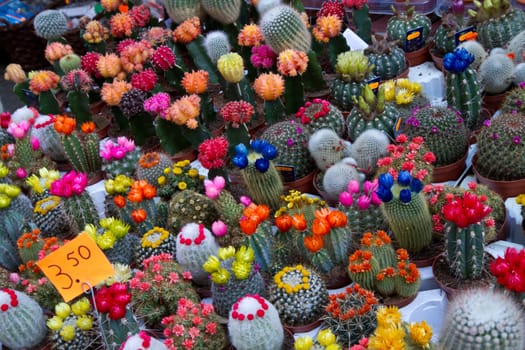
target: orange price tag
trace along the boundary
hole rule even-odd
[[[87,233],[83,233],[74,239],[47,256],[37,262],[37,264],[50,281],[55,286],[66,302],[68,302],[85,292],[82,284],[85,282],[93,286],[103,281],[114,274],[113,267],[107,258],[91,237]]]
[[[379,86],[379,82],[377,81],[370,83],[369,86],[372,90],[374,90],[378,88]]]
[[[419,37],[420,36],[420,32],[418,31],[416,31],[411,33],[407,36],[407,40],[410,41],[415,39]]]
[[[476,32],[470,31],[468,32],[463,34],[459,37],[459,41],[462,42],[469,40],[476,40],[476,39],[478,35]]]

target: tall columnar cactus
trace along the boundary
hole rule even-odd
[[[497,1],[485,0],[475,2],[476,10],[469,10],[469,14],[473,17],[476,23],[476,29],[478,34],[477,39],[488,50],[498,47],[505,47],[512,38],[525,29],[525,14],[520,8],[514,8],[508,0]]]
[[[359,169],[367,175],[375,174],[377,167],[377,161],[387,154],[387,147],[390,143],[387,133],[384,132],[377,129],[367,129],[360,134],[353,142],[349,156],[355,160]]]
[[[281,319],[286,326],[303,326],[317,321],[322,315],[325,307],[328,301],[328,293],[324,282],[318,274],[314,271],[301,265],[285,267],[275,275],[269,293],[269,301],[275,306],[279,313]]]
[[[490,179],[501,181],[511,181],[525,178],[525,164],[519,160],[524,158],[525,148],[522,138],[525,131],[522,114],[504,113],[497,118],[485,123],[477,139],[477,160],[475,164],[476,168],[480,175]]]
[[[351,146],[333,130],[328,128],[324,128],[313,132],[308,141],[308,149],[318,168],[319,169],[324,172],[333,165],[339,162],[348,155],[348,148]]]
[[[46,325],[44,315],[42,310],[38,303],[25,294],[14,290],[5,288],[0,291],[0,303],[1,307],[0,316],[0,343],[12,349],[20,349],[36,347],[45,337],[47,333]]]
[[[176,258],[179,264],[191,272],[193,281],[200,285],[209,285],[208,273],[202,268],[209,256],[218,254],[219,246],[211,232],[205,228],[203,224],[189,223],[183,227],[177,236],[176,245]]]
[[[478,70],[481,86],[484,92],[490,94],[498,94],[503,92],[509,88],[513,82],[514,72],[514,63],[512,59],[504,53],[492,53],[483,61]]]
[[[270,46],[274,52],[279,53],[287,49],[292,49],[306,52],[310,51],[311,41],[311,36],[299,13],[294,9],[287,5],[279,5],[267,11],[263,14],[259,25],[266,44]]]
[[[165,8],[168,15],[175,23],[181,23],[188,19],[195,17],[202,17],[204,13],[201,7],[201,4],[199,0],[166,0],[164,3]]]
[[[201,3],[203,9],[214,19],[225,25],[231,24],[235,22],[239,17],[242,3],[241,0],[202,0]]]
[[[343,137],[345,130],[345,123],[344,118],[340,110],[329,102],[329,101],[321,99],[314,99],[308,102],[296,112],[296,117],[301,119],[301,122],[308,130],[312,134],[320,129],[327,128],[334,130],[339,137]]]
[[[379,177],[379,186],[376,192],[379,197],[383,202],[382,207],[383,212],[389,224],[393,234],[401,247],[406,249],[410,252],[419,252],[431,243],[432,239],[432,221],[429,209],[425,199],[421,192],[423,185],[417,178],[413,178],[407,171],[400,171],[396,182],[390,173],[382,173]]]
[[[483,288],[478,288],[465,291],[455,296],[448,306],[440,333],[438,348],[444,350],[463,349],[467,350],[484,349],[504,350],[511,349],[522,349],[525,345],[525,320],[522,308],[508,295],[495,289]]]
[[[335,67],[337,77],[330,88],[334,100],[337,106],[346,111],[350,111],[354,105],[353,96],[359,96],[366,80],[372,77],[371,73],[372,73],[374,67],[369,61],[362,51],[348,51],[338,55]]]
[[[419,48],[407,44],[407,37],[409,31],[422,27],[421,34],[420,33],[422,45],[424,46],[429,37],[432,23],[429,17],[422,14],[418,14],[415,10],[415,6],[408,7],[405,11],[400,12],[392,6],[392,10],[394,14],[388,21],[386,31],[388,40],[397,41],[398,45],[406,52],[411,52],[416,50]]]
[[[88,174],[92,174],[101,170],[102,165],[101,158],[99,154],[100,140],[99,135],[93,132],[87,133],[76,131],[70,134],[65,134],[61,136],[61,141],[66,155],[75,170],[81,172]]]
[[[293,121],[283,121],[274,124],[264,131],[261,138],[276,147],[278,155],[273,161],[276,166],[280,167],[282,174],[283,172],[285,182],[292,181],[305,177],[315,169],[315,164],[313,159],[310,155],[307,147],[310,134],[307,130]]]
[[[393,137],[393,128],[399,113],[397,109],[393,104],[385,102],[385,90],[380,86],[377,96],[367,84],[362,89],[359,97],[354,96],[354,106],[347,118],[347,125],[348,137],[352,140],[356,140],[361,133],[368,129],[377,129],[384,132]]]
[[[46,10],[41,12],[35,17],[33,25],[34,25],[35,32],[38,36],[48,40],[58,38],[64,34],[68,29],[68,22],[67,18],[63,12],[56,10]]]
[[[209,58],[211,59],[212,63],[216,64],[220,57],[230,52],[231,50],[231,45],[229,39],[227,35],[224,31],[217,30],[207,33],[203,41],[203,45]]]
[[[143,179],[156,186],[158,185],[158,178],[164,175],[164,169],[172,167],[172,161],[167,154],[162,153],[158,152],[150,152],[144,154],[139,160],[136,172],[136,175],[139,180]]]
[[[411,138],[418,136],[422,136],[429,151],[433,152],[436,157],[435,166],[442,166],[454,163],[460,159],[466,154],[468,147],[468,131],[463,119],[453,108],[446,107],[423,106],[425,107],[415,109],[411,115],[405,122],[403,129],[404,133]]]
[[[479,128],[481,108],[481,87],[477,73],[469,66],[474,60],[474,56],[464,48],[458,48],[453,52],[445,55],[443,61],[443,67],[447,70],[446,79],[446,97],[449,106],[461,112],[461,116],[465,121],[468,128],[472,130]]]
[[[407,68],[407,64],[404,51],[393,43],[385,38],[377,39],[376,37],[372,37],[372,44],[365,51],[365,55],[368,57],[369,61],[373,66],[373,74],[381,78],[381,80],[386,80],[391,79],[401,74]]]

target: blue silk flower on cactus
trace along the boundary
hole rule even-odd
[[[474,56],[470,52],[463,48],[458,48],[454,51],[446,54],[443,59],[443,65],[446,70],[452,73],[456,73],[456,74],[464,72],[474,60]]]
[[[245,168],[251,163],[258,171],[263,173],[267,171],[270,165],[270,161],[276,158],[278,154],[277,148],[266,141],[262,140],[251,140],[250,145],[251,151],[242,143],[235,146],[235,154],[232,160],[233,164],[241,169]]]
[[[376,193],[381,200],[386,203],[392,201],[396,196],[403,203],[408,203],[411,201],[413,194],[417,194],[422,190],[423,186],[422,182],[418,178],[413,178],[408,171],[401,171],[398,175],[396,184],[393,176],[389,173],[384,173],[379,176],[378,183],[379,184]]]

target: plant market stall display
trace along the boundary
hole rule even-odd
[[[470,347],[467,324],[479,324],[478,315],[462,304],[494,298],[510,316],[491,308],[486,333],[477,335],[488,344],[504,343],[499,328],[491,330],[492,322],[522,315],[522,251],[508,250],[502,258],[487,259],[482,248],[505,228],[505,199],[524,191],[502,192],[490,185],[471,184],[466,188],[435,182],[457,179],[468,164],[468,139],[478,142],[473,164],[478,180],[523,181],[523,107],[523,12],[505,1],[482,1],[467,21],[459,0],[453,13],[432,37],[428,17],[409,9],[391,18],[384,38],[373,34],[367,1],[325,1],[314,18],[308,18],[301,0],[288,3],[260,0],[255,4],[234,0],[164,1],[171,25],[158,21],[149,5],[138,0],[100,0],[96,18],[83,20],[78,38],[86,52],[69,40],[62,13],[51,9],[34,18],[35,33],[48,42],[42,54],[49,66],[29,72],[15,61],[6,67],[5,78],[14,82],[14,93],[28,106],[0,115],[0,343],[12,349],[298,349],[421,349]],[[422,287],[422,265],[430,266],[435,256],[442,253],[434,262],[455,281],[478,281],[482,276],[493,289],[507,289],[507,294],[480,292],[466,299],[457,291],[444,326],[451,329],[435,345],[427,322],[403,323],[399,308],[415,300]],[[400,77],[414,61],[409,55],[422,48],[424,55],[431,41],[442,52],[449,107],[430,105],[417,82]],[[371,46],[366,51],[351,51],[341,33],[349,25]],[[493,117],[484,111],[482,100],[491,94],[505,93],[500,114]],[[505,339],[510,348],[523,349],[522,323],[504,326],[516,335]],[[452,44],[451,39],[468,24],[476,24],[478,36]],[[105,191],[97,213],[92,194],[96,185]],[[439,177],[440,168],[454,165],[460,170],[446,178]],[[311,338],[298,334],[321,327]]]

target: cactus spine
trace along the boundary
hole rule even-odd
[[[46,10],[41,12],[35,17],[33,25],[34,25],[35,33],[40,37],[48,40],[58,38],[68,30],[68,22],[66,17],[61,11],[55,10]]]
[[[40,148],[45,155],[49,156],[52,160],[57,161],[66,161],[67,157],[65,153],[64,148],[61,142],[61,138],[54,128],[52,124],[44,125],[48,123],[52,117],[48,115],[40,115],[35,121],[35,127],[31,129],[31,135],[39,139],[40,143]]]
[[[337,201],[340,194],[346,190],[349,182],[353,180],[359,181],[360,175],[356,167],[355,161],[350,158],[344,158],[343,160],[327,169],[323,177],[322,185],[329,201]]]
[[[195,17],[203,17],[203,11],[199,0],[165,0],[164,5],[169,16],[175,23],[181,23],[188,19]]]
[[[480,83],[485,93],[492,94],[496,94],[501,93],[508,89],[512,83],[514,71],[514,63],[512,59],[505,54],[491,53],[482,63],[479,68]]]
[[[480,277],[483,271],[484,255],[484,227],[480,224],[473,224],[461,229],[454,223],[448,222],[445,226],[447,259],[454,275],[462,279],[475,279]]]
[[[241,8],[241,0],[202,0],[201,4],[203,8],[210,16],[224,25],[230,24],[235,22],[239,16]]]
[[[372,45],[365,50],[365,53],[373,67],[373,74],[380,77],[383,80],[391,79],[401,74],[407,67],[407,65],[404,51],[385,38],[379,40],[375,37],[372,37]]]
[[[311,36],[299,13],[294,9],[287,5],[279,5],[267,11],[263,14],[259,25],[265,41],[277,54],[287,49],[292,49],[306,52],[310,51],[311,41]]]
[[[92,174],[100,171],[102,166],[101,162],[101,158],[99,154],[99,147],[100,139],[96,133],[89,133],[91,134],[82,135],[74,134],[62,136],[62,144],[67,157],[75,170],[88,174]]]
[[[274,210],[278,209],[281,203],[280,198],[284,190],[284,186],[279,173],[272,161],[270,163],[268,170],[263,173],[256,169],[254,165],[250,165],[241,171],[242,176],[248,190],[250,196],[255,202],[269,205]]]

